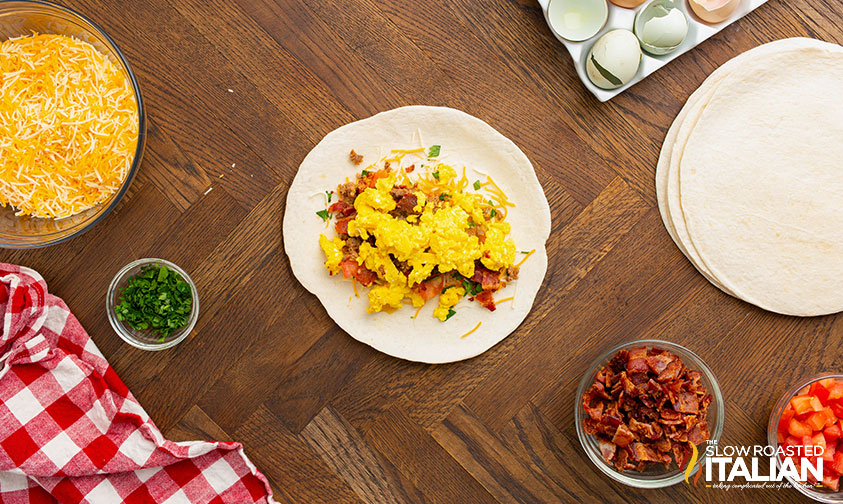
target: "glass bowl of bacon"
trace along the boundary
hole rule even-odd
[[[806,496],[818,502],[831,503],[843,503],[843,493],[839,487],[843,476],[843,374],[826,374],[799,381],[784,393],[772,410],[768,426],[768,444],[775,449],[778,472],[784,474],[790,484]],[[801,481],[804,461],[806,479]],[[822,478],[818,478],[811,471],[816,471]],[[791,477],[793,473],[799,474],[798,478]]]
[[[599,357],[584,376],[578,390],[575,408],[576,427],[579,439],[587,455],[600,470],[613,479],[630,486],[642,488],[657,488],[673,485],[696,473],[704,459],[706,441],[717,442],[721,438],[724,421],[724,403],[718,383],[710,369],[696,354],[677,344],[659,340],[638,340],[615,347]]]
[[[0,126],[0,248],[37,248],[60,243],[91,229],[114,209],[126,193],[142,159],[146,134],[145,113],[138,82],[127,60],[115,42],[95,23],[72,9],[49,2],[34,0],[8,0],[0,2]]]

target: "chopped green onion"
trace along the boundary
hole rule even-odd
[[[321,210],[316,212],[316,214],[326,222],[330,220],[332,218],[332,214],[327,211],[329,210]]]
[[[444,201],[451,198],[451,195],[449,194],[443,193],[439,195],[439,199],[440,201]]]
[[[473,184],[474,189],[479,191],[480,190],[482,186],[479,180],[476,180]]]
[[[362,170],[361,175],[361,176],[365,177],[368,176],[369,173],[368,170]]]
[[[436,157],[440,155],[441,147],[440,145],[432,145],[429,150],[428,157]]]
[[[125,322],[138,331],[150,330],[160,336],[159,341],[163,341],[169,335],[186,326],[192,309],[192,292],[188,283],[176,272],[169,269],[164,265],[146,265],[135,275],[129,278],[127,284],[120,293],[120,303],[115,306],[115,313],[119,321]]]
[[[449,319],[454,315],[457,313],[452,309],[454,308],[449,308],[449,310],[445,320],[447,321]]]
[[[439,174],[438,170],[432,173],[432,176],[437,180],[439,180]]]
[[[495,209],[493,209],[495,208],[491,209],[490,215],[492,218],[496,217],[497,213]]]
[[[331,191],[325,191],[325,192],[327,196],[327,202],[330,203],[331,201],[333,192]]]

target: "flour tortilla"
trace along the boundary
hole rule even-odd
[[[702,112],[712,97],[717,87],[724,77],[743,64],[754,59],[761,59],[774,53],[815,47],[822,42],[806,38],[790,38],[762,45],[747,51],[726,62],[713,72],[688,99],[669,129],[662,146],[656,172],[656,184],[658,205],[663,222],[669,234],[677,246],[702,275],[714,285],[728,294],[735,295],[715,278],[703,261],[689,237],[681,208],[679,185],[679,161],[684,151],[684,146]]]
[[[843,186],[838,163],[843,153],[838,141],[843,135],[841,92],[843,88],[843,55],[839,46],[805,39],[769,43],[713,84],[702,105],[692,103],[672,146],[665,193],[669,216],[674,232],[696,263],[734,295],[771,311],[806,316],[834,313],[843,309],[843,293],[837,293],[836,280],[843,269],[843,229],[840,214]],[[660,171],[657,183],[663,188],[665,174]]]
[[[461,111],[444,107],[412,106],[391,110],[342,127],[328,134],[305,158],[289,190],[283,224],[284,244],[293,272],[305,288],[317,296],[331,317],[352,337],[384,353],[407,360],[430,363],[444,363],[468,359],[484,352],[502,340],[519,326],[529,312],[547,269],[546,241],[550,231],[550,208],[529,160],[515,144],[484,122]],[[494,313],[464,298],[455,308],[456,314],[444,323],[433,317],[436,299],[426,304],[416,319],[410,319],[416,309],[409,306],[392,313],[366,313],[368,289],[359,286],[360,298],[355,297],[351,283],[340,275],[330,276],[324,265],[325,257],[318,244],[319,235],[335,236],[314,213],[326,207],[324,191],[333,189],[347,177],[352,178],[363,167],[380,159],[392,149],[421,147],[441,144],[441,155],[436,159],[452,166],[460,173],[464,165],[470,181],[485,180],[485,174],[490,175],[516,206],[510,209],[506,220],[512,227],[511,236],[518,250],[536,250],[521,267],[518,279],[496,294],[496,300],[514,296],[514,301],[502,302]],[[364,156],[363,165],[355,166],[348,160],[351,149]],[[476,331],[461,339],[479,322],[483,322]]]

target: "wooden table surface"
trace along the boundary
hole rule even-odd
[[[471,503],[502,502],[792,502],[800,496],[795,490],[725,491],[684,485],[649,491],[627,488],[604,477],[585,456],[576,437],[573,415],[575,389],[589,363],[613,344],[641,338],[663,338],[689,347],[706,360],[718,377],[726,402],[725,444],[764,444],[769,411],[784,389],[802,377],[839,368],[843,319],[835,316],[801,319],[770,314],[719,292],[697,273],[667,236],[656,207],[654,171],[663,135],[687,97],[718,64],[761,43],[794,35],[843,42],[843,4],[835,0],[773,0],[607,104],[598,103],[579,82],[565,48],[552,37],[535,0],[72,0],[63,2],[99,22],[126,53],[140,80],[149,119],[148,145],[140,172],[120,208],[84,236],[44,250],[3,252],[0,260],[33,267],[44,275],[52,293],[62,296],[164,433],[175,439],[211,438],[243,441],[249,456],[270,479],[280,502],[306,503],[409,502]],[[529,317],[512,335],[482,356],[453,365],[422,365],[393,359],[351,339],[331,321],[317,299],[295,281],[282,247],[281,222],[287,189],[303,157],[329,130],[377,112],[408,104],[447,105],[482,118],[518,144],[533,162],[548,199],[553,219],[548,272]],[[103,302],[110,278],[128,261],[149,256],[171,259],[192,274],[201,295],[201,316],[193,334],[176,348],[156,353],[137,350],[123,343],[109,327]]]

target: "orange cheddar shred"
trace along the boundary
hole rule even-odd
[[[138,141],[138,107],[132,87],[120,68],[89,44],[66,36],[35,34],[0,42],[0,204],[14,206],[16,214],[47,218],[65,218],[91,207],[107,199],[120,188],[131,167]]]

